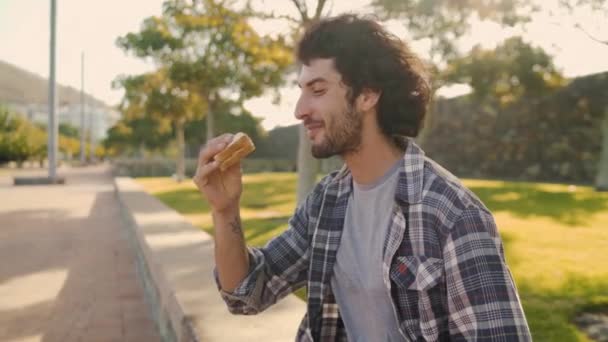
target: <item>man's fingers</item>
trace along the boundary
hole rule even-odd
[[[216,171],[219,170],[219,164],[221,164],[217,161],[213,161],[202,166],[199,166],[194,180],[196,184],[200,186],[204,186],[208,184],[208,181],[211,174]]]
[[[222,142],[210,142],[209,144],[203,147],[199,153],[198,166],[201,167],[209,163],[216,154],[223,150],[226,146],[226,144]]]
[[[200,149],[196,174],[193,180],[200,187],[207,185],[209,181],[209,175],[219,169],[219,162],[213,160],[213,157],[224,149],[233,140],[233,134],[227,133],[212,139]]]
[[[203,166],[208,163],[209,163],[212,158],[218,153],[222,151],[232,139],[233,135],[228,133],[217,137],[211,140],[203,147],[201,149],[199,153],[198,164],[199,167]]]

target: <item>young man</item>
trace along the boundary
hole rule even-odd
[[[423,151],[409,138],[417,135],[424,117],[429,97],[429,86],[420,61],[399,39],[388,33],[376,22],[351,15],[345,15],[321,21],[308,29],[299,44],[298,59],[302,65],[299,76],[301,94],[295,110],[296,117],[302,121],[312,145],[312,153],[317,159],[340,155],[346,163],[342,169],[325,177],[296,210],[286,231],[262,248],[246,248],[239,213],[239,200],[242,190],[240,166],[236,165],[220,174],[212,158],[232,139],[230,134],[212,140],[201,152],[195,182],[212,207],[215,229],[216,277],[221,294],[233,314],[256,314],[303,285],[308,289],[308,308],[295,339],[302,341],[528,341],[531,337],[515,286],[505,261],[502,244],[491,212],[452,175],[424,155]]]

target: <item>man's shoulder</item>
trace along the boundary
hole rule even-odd
[[[336,178],[339,172],[340,171],[334,171],[324,176],[319,182],[317,182],[313,188],[309,193],[306,199],[306,212],[310,215],[314,214],[318,212],[322,203],[323,197],[330,185]]]
[[[427,157],[424,164],[423,190],[422,201],[423,206],[429,211],[443,216],[446,220],[445,224],[452,223],[458,219],[464,211],[477,211],[486,213],[491,215],[490,211],[486,207],[476,194],[464,185],[461,180],[435,161]]]
[[[341,171],[339,170],[335,170],[326,175],[317,183],[312,192],[313,194],[322,195],[325,191],[328,186],[336,179]]]

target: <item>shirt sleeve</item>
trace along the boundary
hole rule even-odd
[[[451,339],[455,341],[531,341],[531,336],[521,303],[511,274],[506,264],[502,243],[493,218],[489,212],[478,208],[465,209],[450,231],[444,247],[444,256],[449,316],[449,327]]]
[[[231,292],[227,292],[221,289],[218,274],[217,268],[214,268],[215,281],[222,297],[231,313],[249,315],[259,313],[289,294],[305,285],[307,280],[309,254],[308,227],[308,206],[309,198],[295,212],[288,222],[288,228],[280,235],[269,241],[265,247],[261,248],[248,247],[249,258],[250,262],[248,274],[238,286]]]

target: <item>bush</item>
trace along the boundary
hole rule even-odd
[[[115,176],[144,177],[170,177],[176,172],[176,164],[175,160],[166,158],[140,159],[130,158],[121,158],[113,161],[113,172]],[[294,163],[288,160],[278,159],[245,159],[242,161],[243,173],[274,172],[291,172],[295,171],[295,167]],[[186,177],[192,177],[196,170],[197,159],[186,159]]]
[[[46,132],[41,128],[10,111],[5,107],[0,107],[0,164],[14,161],[20,164],[30,159],[37,158],[43,158],[46,154]]]

